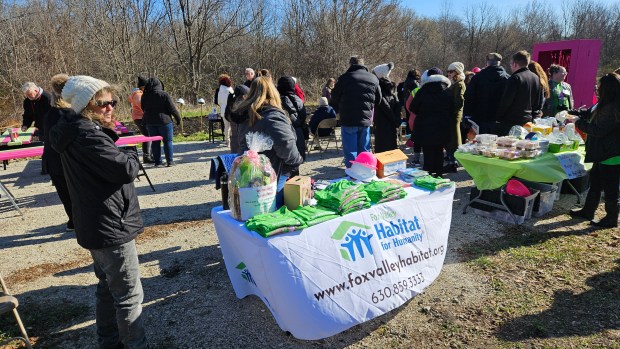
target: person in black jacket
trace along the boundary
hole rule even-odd
[[[180,123],[180,115],[170,95],[163,91],[163,83],[157,78],[150,78],[146,84],[141,103],[144,114],[143,119],[147,126],[147,130],[150,136],[163,136],[164,151],[168,167],[174,166],[173,155],[173,130],[172,117],[174,117],[178,126]],[[161,141],[153,141],[151,150],[155,166],[159,166],[162,164],[161,159]]]
[[[282,108],[280,96],[270,76],[260,76],[254,79],[246,99],[233,107],[233,111],[240,113],[248,112],[249,118],[249,127],[248,132],[258,132],[269,136],[273,142],[273,148],[264,152],[278,176],[276,203],[277,209],[283,205],[283,190],[286,180],[292,176],[296,168],[303,163],[303,158],[298,152],[296,144],[297,138],[290,119]],[[248,151],[248,147],[245,134],[240,134],[240,152]]]
[[[493,52],[486,55],[486,62],[487,66],[478,73],[473,76],[465,91],[463,115],[468,116],[478,125],[480,134],[495,134],[496,115],[500,100],[505,87],[506,82],[510,76],[501,65],[502,55]]]
[[[53,149],[49,141],[44,143],[42,161],[46,163],[44,166],[47,170],[68,217],[68,221],[66,225],[66,231],[74,231],[74,226],[72,210],[72,203],[64,173],[62,164],[60,154]],[[44,125],[45,139],[50,139],[49,134],[52,127],[56,125],[61,118],[65,117],[67,113],[71,113],[70,105],[63,100],[61,94],[64,86],[69,76],[65,74],[57,74],[51,78],[52,92],[52,107],[47,113],[44,118],[45,127]]]
[[[309,130],[306,122],[307,116],[307,111],[301,98],[296,94],[295,81],[292,77],[285,76],[278,79],[277,84],[277,89],[280,94],[283,109],[288,113],[296,133],[297,139],[296,144],[299,153],[305,161],[306,155],[305,142],[307,134],[309,139]]]
[[[358,153],[370,151],[370,132],[371,120],[373,109],[381,102],[381,93],[378,78],[369,72],[362,58],[357,56],[352,56],[349,61],[350,66],[346,73],[339,77],[333,90],[331,96],[330,104],[340,116],[342,146],[344,154],[345,165],[348,169]]]
[[[38,135],[45,142],[44,131],[44,116],[51,108],[51,95],[32,82],[27,82],[22,85],[22,91],[26,97],[23,102],[23,108],[24,112],[23,115],[22,128],[21,126],[22,131],[26,131],[34,123],[34,127],[37,128],[34,135]]]
[[[335,119],[336,117],[336,113],[334,109],[329,105],[328,97],[319,97],[318,107],[313,114],[309,122],[309,126],[311,134],[316,134],[318,130],[319,137],[324,137],[329,136],[332,130],[328,129],[318,129],[318,125],[319,125],[321,121],[332,118]]]
[[[410,106],[411,111],[416,114],[414,125],[412,138],[413,142],[421,145],[424,156],[424,162],[423,169],[434,175],[441,176],[443,173],[443,148],[449,143],[452,132],[452,115],[454,111],[454,96],[446,90],[451,84],[450,80],[443,75],[440,69],[436,68],[432,68],[422,74],[422,86],[415,95]]]
[[[74,225],[78,244],[90,251],[94,264],[94,272],[99,280],[96,292],[96,321],[99,348],[147,348],[148,346],[142,319],[142,302],[144,297],[140,279],[138,257],[134,239],[144,228],[133,180],[137,177],[140,164],[136,151],[122,152],[114,145],[118,137],[114,131],[101,126],[100,120],[112,114],[117,101],[112,98],[114,90],[105,82],[88,76],[72,76],[67,81],[62,91],[62,98],[71,105],[71,110],[65,109],[59,121],[50,131],[50,139],[52,146],[60,155],[72,203]]]
[[[595,110],[591,113],[591,117],[582,114],[585,118],[577,120],[575,126],[587,134],[585,161],[594,163],[590,172],[590,187],[583,208],[570,210],[570,216],[591,220],[592,225],[605,228],[613,228],[618,226],[619,207],[618,206],[620,178],[620,75],[610,72],[599,79],[599,100]],[[601,191],[604,191],[606,216],[598,221],[593,219],[601,198]]]
[[[374,149],[375,153],[378,153],[387,151],[397,149],[397,130],[401,124],[400,111],[400,104],[396,95],[395,83],[386,78],[380,78],[379,83],[382,97],[381,101],[375,110],[373,119],[375,140]]]
[[[240,101],[242,101],[248,93],[249,89],[246,85],[239,85],[234,88],[234,93],[229,95],[225,111],[224,118],[230,122],[231,131],[230,140],[231,153],[237,154],[239,152],[240,144],[239,134],[244,132],[241,131],[247,128],[247,122],[249,117],[247,113],[241,113],[233,112],[233,106]]]
[[[496,115],[496,131],[497,135],[502,136],[508,135],[510,129],[514,126],[521,126],[532,120],[533,113],[541,110],[542,108],[540,97],[542,93],[538,76],[530,71],[527,67],[530,62],[530,54],[523,50],[516,53],[512,56],[511,68],[513,73],[507,81],[500,101]]]

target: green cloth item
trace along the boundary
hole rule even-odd
[[[365,191],[362,190],[363,186],[347,180],[341,180],[331,184],[324,189],[315,192],[315,198],[318,203],[318,205],[330,210],[337,212],[342,215],[353,211],[350,210],[360,207],[370,207],[370,199]],[[363,204],[367,202],[367,206]]]
[[[616,156],[614,157],[613,157],[601,162],[601,164],[608,165],[620,165],[620,156]]]
[[[392,198],[395,196],[404,197],[403,194],[406,196],[404,189],[399,185],[387,182],[379,181],[374,181],[362,185],[362,188],[368,195],[372,204],[380,203],[384,198]]]
[[[273,212],[257,215],[246,221],[245,225],[248,229],[256,232],[263,237],[270,237],[274,231],[279,230],[278,232],[283,232],[281,228],[287,228],[291,231],[299,229],[306,228],[302,220],[292,212],[287,209],[286,206],[282,206],[280,209]]]
[[[341,217],[338,215],[330,215],[328,216],[319,217],[317,218],[312,220],[306,221],[306,224],[308,227],[316,225],[320,223]]]
[[[415,180],[414,184],[419,187],[431,190],[435,190],[439,189],[443,187],[451,186],[451,181],[448,179],[436,178],[430,175],[428,176],[422,177]]]
[[[309,226],[317,223],[309,224],[309,222],[315,221],[324,217],[339,217],[336,211],[317,206],[301,206],[296,209],[292,211],[293,213]]]
[[[553,153],[546,153],[532,159],[523,159],[511,161],[458,152],[456,152],[455,157],[473,179],[476,186],[479,190],[489,190],[499,188],[505,184],[513,177],[524,179],[529,181],[547,183],[556,183],[568,178],[566,173]],[[585,151],[584,146],[575,151],[582,157],[582,162],[585,155]],[[589,163],[584,165],[588,171],[593,165]]]

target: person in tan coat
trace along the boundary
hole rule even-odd
[[[447,72],[448,78],[452,84],[449,89],[453,96],[454,106],[451,121],[451,134],[450,141],[446,148],[447,158],[447,164],[443,172],[457,172],[456,160],[454,154],[458,147],[462,142],[460,127],[463,115],[464,97],[466,86],[464,81],[465,77],[464,72],[464,65],[460,62],[454,62],[449,65]]]

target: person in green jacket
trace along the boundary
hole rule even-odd
[[[457,172],[456,160],[454,154],[458,147],[462,142],[460,127],[462,122],[464,102],[464,97],[466,86],[464,81],[465,77],[464,72],[464,64],[460,62],[454,62],[449,65],[447,72],[448,78],[452,83],[449,89],[453,96],[454,103],[454,107],[451,120],[451,135],[449,144],[446,146],[447,160],[447,164],[444,169],[444,172]]]
[[[545,101],[545,105],[543,108],[544,115],[554,117],[558,112],[574,108],[574,100],[571,85],[566,82],[565,81],[567,74],[567,70],[560,65],[552,64],[549,68],[550,77],[549,81],[550,97]]]

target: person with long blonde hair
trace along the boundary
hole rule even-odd
[[[271,78],[266,76],[259,76],[253,80],[247,98],[234,107],[234,112],[242,113],[247,111],[249,118],[249,128],[246,132],[258,132],[269,136],[273,141],[273,148],[264,152],[278,176],[278,192],[276,198],[277,208],[283,205],[283,190],[284,184],[298,166],[303,163],[303,159],[298,150],[296,144],[297,138],[290,119],[282,108],[281,98]],[[247,139],[246,141],[246,133],[240,135],[240,149],[241,153],[248,150]]]

